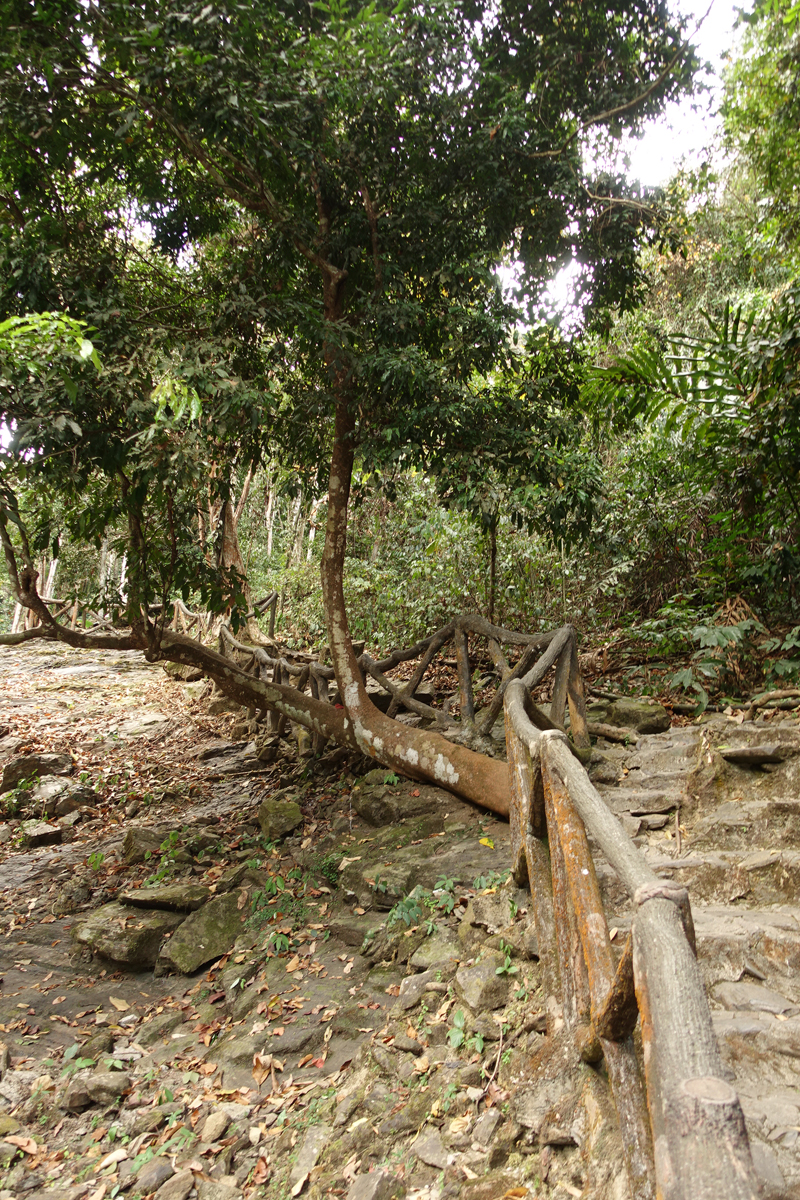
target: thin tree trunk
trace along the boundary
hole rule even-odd
[[[297,538],[297,533],[301,515],[302,505],[302,488],[292,504],[290,511],[286,536],[285,549],[286,558],[285,563],[287,571],[293,565],[295,546]]]
[[[55,582],[59,560],[57,557],[51,561],[47,577],[44,595],[46,599],[52,598],[54,592]]]
[[[267,558],[271,558],[273,550],[273,543],[275,512],[275,490],[271,478],[267,483],[268,489],[268,493],[265,518],[267,535]]]
[[[323,499],[319,498],[313,502],[310,510],[308,522],[309,526],[308,539],[308,546],[306,560],[311,562],[313,554],[313,546],[316,534],[316,520],[319,509],[323,503]]]
[[[508,814],[509,777],[507,764],[472,752],[428,730],[414,730],[380,712],[368,697],[352,646],[344,600],[343,579],[346,546],[348,505],[354,455],[354,423],[345,398],[340,396],[336,409],[334,443],[330,470],[326,537],[321,566],[322,585],[332,662],[347,718],[362,752],[412,777],[430,780],[504,815]]]
[[[488,619],[491,624],[494,624],[495,614],[496,579],[497,532],[497,515],[495,514],[491,519],[489,528],[490,546],[490,567],[489,578]]]

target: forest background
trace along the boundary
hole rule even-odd
[[[585,286],[568,314],[552,312],[544,292],[503,299],[494,283],[496,266],[537,255],[530,235],[487,246],[482,262],[449,245],[393,320],[419,321],[420,341],[447,341],[451,377],[469,381],[470,404],[460,408],[407,343],[371,353],[369,388],[390,380],[380,417],[356,450],[343,572],[351,635],[375,651],[408,644],[466,610],[528,633],[575,623],[603,678],[643,694],[686,693],[701,706],[800,680],[800,280],[800,8],[777,0],[741,16],[744,30],[724,76],[721,143],[659,191],[632,187],[609,167],[622,126],[610,119],[579,153],[593,156],[592,235],[605,222],[606,247],[592,259],[588,238],[572,238]],[[37,147],[36,118],[17,93],[20,57],[45,74],[52,65],[52,44],[26,27],[3,62],[4,161],[0,166],[0,385],[5,401],[2,477],[5,536],[19,549],[26,536],[41,590],[122,617],[133,604],[183,600],[242,620],[256,598],[278,591],[276,633],[286,647],[318,649],[329,640],[319,576],[326,518],[326,420],[313,345],[316,336],[283,247],[263,236],[253,206],[243,212],[240,165],[235,210],[199,169],[202,148],[180,162],[141,148],[154,130],[120,92],[113,100],[113,137],[91,131],[91,112],[73,111],[61,151],[51,129]],[[122,418],[102,393],[97,402],[117,436],[167,481],[138,534],[106,456],[122,453],[107,431],[94,441],[81,426],[76,399],[96,376],[110,395],[147,378]],[[260,255],[274,295],[287,288],[296,304],[292,347],[248,283]],[[375,70],[394,51],[373,8],[353,35]],[[559,228],[538,263],[542,284],[569,260],[571,239]],[[433,26],[454,19],[431,6],[424,17],[442,79],[453,67]],[[0,628],[10,630],[18,601],[10,573],[0,576]],[[659,88],[691,89],[693,64],[686,55]],[[70,169],[46,185],[35,174],[39,154]],[[318,5],[326,29],[352,19],[344,9]],[[40,203],[21,211],[19,162],[25,160],[22,183]],[[369,180],[361,180],[364,221],[381,220],[370,212]],[[214,19],[212,5],[196,6],[194,29]],[[68,482],[51,467],[68,459]],[[139,578],[131,584],[131,560],[139,554]],[[438,237],[436,212],[426,236]]]

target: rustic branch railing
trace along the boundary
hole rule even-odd
[[[753,1200],[757,1193],[747,1133],[737,1093],[726,1080],[695,951],[694,929],[686,889],[656,876],[595,789],[577,755],[588,737],[574,630],[560,630],[538,662],[523,678],[508,679],[504,699],[507,747],[511,778],[512,870],[517,883],[531,886],[549,1021],[562,1021],[585,1061],[604,1057],[619,1120],[631,1190],[635,1200],[657,1196],[667,1200]],[[587,831],[637,905],[631,933],[616,966]],[[528,688],[555,662],[556,670],[549,717],[532,702]],[[641,1014],[645,1089],[631,1035]],[[569,743],[560,723],[568,702],[574,746]]]

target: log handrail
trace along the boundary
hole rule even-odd
[[[507,749],[510,768],[512,872],[517,882],[531,887],[549,1018],[563,1020],[582,1058],[604,1056],[625,1150],[629,1182],[635,1200],[718,1200],[754,1200],[757,1190],[750,1148],[739,1097],[725,1076],[696,953],[694,932],[687,890],[655,874],[594,787],[580,760],[581,743],[589,743],[574,631],[566,626],[524,678],[508,680],[504,698]],[[636,905],[631,934],[616,966],[588,836],[612,866]],[[532,703],[528,687],[543,678],[542,662],[557,669],[549,718]],[[644,1086],[631,1036],[638,1015],[642,1026]],[[561,725],[565,701],[569,703],[573,746]]]

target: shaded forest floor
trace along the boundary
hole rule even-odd
[[[0,1198],[99,1200],[121,1194],[170,1200],[345,1196],[350,1200],[497,1200],[505,1196],[624,1196],[627,1192],[615,1118],[602,1071],[575,1061],[557,1038],[547,1037],[531,898],[508,880],[508,826],[448,794],[340,759],[316,763],[288,736],[274,761],[262,762],[243,713],[129,654],[96,655],[43,644],[0,651],[0,765],[9,773],[36,762],[38,778],[4,792],[0,825]],[[798,1184],[800,993],[792,976],[800,960],[800,927],[794,882],[800,857],[800,737],[795,719],[782,711],[746,724],[720,715],[675,720],[653,701],[634,720],[656,720],[660,733],[631,732],[629,746],[598,741],[590,770],[598,787],[656,870],[690,885],[704,973],[724,1054],[742,1096],[766,1194],[791,1195]],[[610,918],[622,935],[630,925],[630,907],[609,869],[598,865]],[[452,689],[446,669],[436,689]]]

